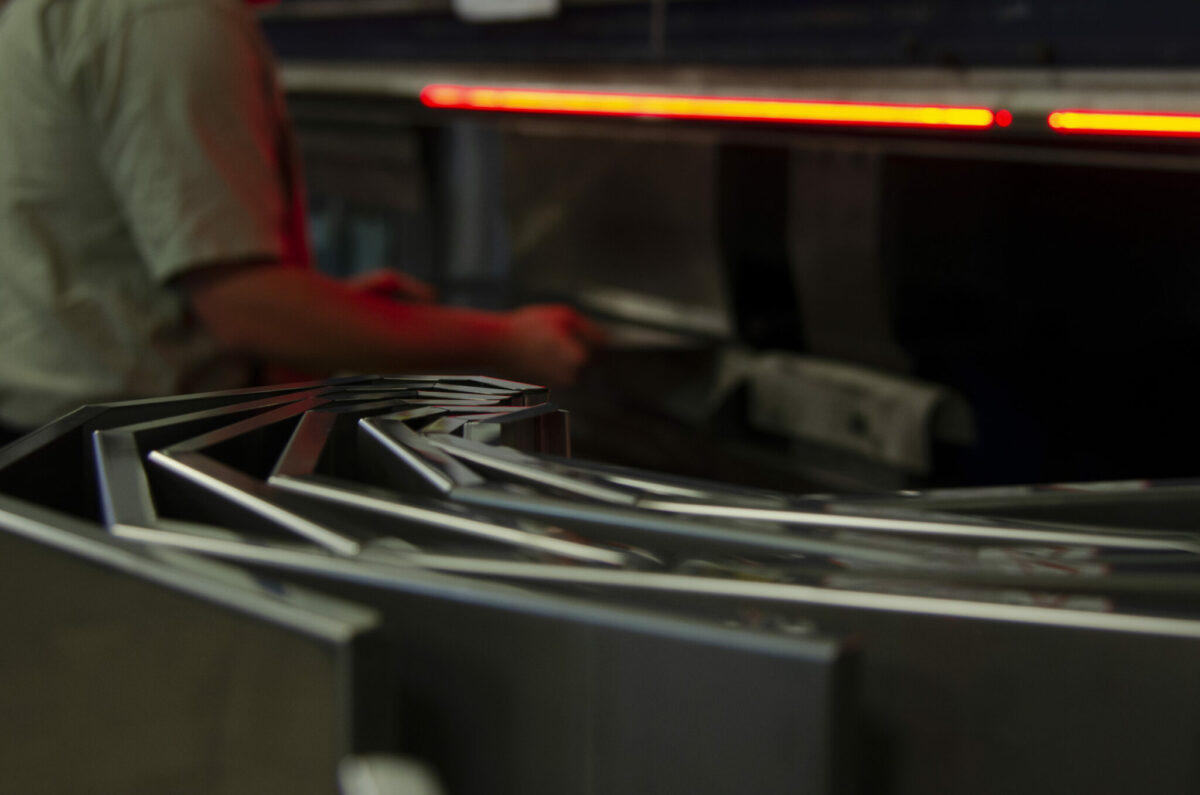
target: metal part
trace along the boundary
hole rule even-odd
[[[538,389],[470,377],[345,379],[286,392],[243,392],[179,401],[90,407],[7,448],[0,473],[0,544],[23,569],[11,605],[52,604],[52,623],[40,623],[44,610],[10,610],[0,627],[32,649],[53,646],[87,599],[122,639],[97,668],[86,653],[52,682],[78,696],[76,719],[98,732],[113,707],[96,678],[146,655],[149,697],[114,691],[151,718],[172,692],[198,693],[208,680],[188,666],[172,666],[171,648],[187,639],[192,659],[225,659],[245,645],[258,655],[283,643],[293,657],[264,660],[255,687],[272,677],[276,701],[246,724],[267,736],[302,737],[309,787],[328,789],[344,756],[380,751],[420,758],[455,793],[911,792],[1060,791],[1071,781],[1089,790],[1193,791],[1200,783],[1187,751],[1200,733],[1200,547],[1186,514],[1196,484],[1112,486],[1105,492],[1022,489],[1007,516],[1003,494],[904,495],[874,502],[811,497],[736,487],[545,454],[539,424],[560,416]],[[164,724],[191,735],[186,748],[219,747],[218,768],[230,770],[227,792],[255,787],[251,765],[232,762],[208,711],[174,712]],[[1121,522],[1083,523],[1085,515],[1132,500],[1146,509],[1161,497],[1169,506],[1148,531]],[[162,774],[127,761],[121,790],[206,775],[190,757]],[[106,726],[105,753],[122,760],[149,740],[127,727],[146,723],[134,718]],[[22,486],[71,470],[93,489],[79,494]],[[51,732],[21,739],[22,757],[39,758],[61,747]],[[1057,746],[1055,758],[1014,739],[1013,726]],[[344,786],[367,787],[363,762],[342,765]],[[46,683],[29,688],[24,709],[55,702]],[[42,663],[34,655],[4,672],[26,682]],[[468,431],[486,425],[503,429],[486,444]],[[6,771],[25,782],[23,759],[4,759]],[[296,702],[317,717],[295,718],[279,707]],[[442,433],[455,420],[466,437]],[[473,398],[423,398],[417,391]]]
[[[374,741],[361,734],[371,719],[356,703],[362,692],[378,692],[383,683],[371,674],[367,651],[378,631],[378,612],[207,559],[113,539],[89,524],[3,496],[0,500],[0,551],[7,565],[1,592],[7,605],[1,625],[9,653],[0,654],[0,668],[10,685],[3,697],[4,712],[25,728],[8,736],[0,753],[8,788],[51,793],[80,791],[145,792],[162,789],[231,795],[253,791],[327,794],[331,768],[359,742]],[[65,748],[70,748],[70,765],[60,763]]]

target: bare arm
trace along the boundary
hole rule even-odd
[[[266,264],[205,269],[181,280],[194,314],[225,349],[254,354],[269,361],[309,371],[411,372],[485,370],[515,378],[553,385],[570,384],[587,356],[586,340],[596,334],[590,323],[566,306],[537,306],[501,313],[420,304],[399,303],[353,288],[309,270]]]

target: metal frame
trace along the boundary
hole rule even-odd
[[[95,476],[95,506],[46,488],[0,498],[0,544],[18,537],[223,607],[289,616],[330,596],[378,622],[371,651],[352,654],[360,686],[347,703],[354,751],[407,752],[433,763],[452,791],[513,793],[797,791],[1000,791],[1021,780],[1026,791],[1056,791],[1066,780],[1184,792],[1198,784],[1185,751],[1200,733],[1200,687],[1192,673],[1200,652],[1200,556],[1190,526],[1158,526],[1154,531],[973,515],[972,505],[1004,506],[1002,496],[930,496],[926,512],[919,494],[873,504],[737,488],[548,455],[537,432],[513,433],[522,450],[469,438],[480,423],[527,430],[558,416],[538,388],[458,377],[368,378],[172,401],[89,407],[9,448],[0,484],[20,484],[70,467]],[[1053,758],[1007,740],[1016,727],[1056,746]],[[1179,497],[1169,486],[1138,488],[1139,500]]]

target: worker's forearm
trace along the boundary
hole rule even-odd
[[[396,372],[430,369],[488,369],[495,365],[504,347],[507,327],[504,315],[480,311],[401,303],[352,290],[339,282],[302,269],[265,266],[240,270],[189,288],[190,304],[199,319],[224,347],[310,371],[346,370]]]

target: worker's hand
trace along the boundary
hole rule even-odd
[[[498,355],[498,364],[504,376],[547,386],[569,386],[575,382],[579,369],[587,360],[590,347],[603,343],[605,334],[598,326],[570,307],[563,305],[534,305],[513,310],[505,318],[505,331],[503,343]]]
[[[396,300],[418,303],[430,303],[436,300],[436,290],[430,285],[412,276],[390,268],[379,268],[352,277],[346,280],[346,285],[356,292],[367,293]]]

